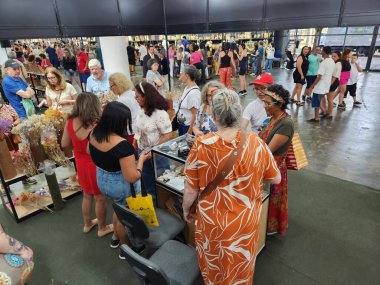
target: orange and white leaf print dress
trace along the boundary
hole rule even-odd
[[[263,179],[275,178],[279,172],[275,161],[268,147],[256,134],[249,133],[243,152],[231,171],[220,185],[198,203],[195,235],[197,255],[203,278],[206,285],[215,284],[231,285],[236,284],[252,284],[258,240],[259,220]],[[235,150],[240,141],[240,132],[232,142],[226,141],[215,133],[210,133],[197,139],[188,156],[185,169],[188,184],[194,190],[203,191],[221,169],[232,151]]]

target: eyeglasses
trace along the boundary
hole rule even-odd
[[[53,80],[57,78],[58,77],[53,76],[55,77],[47,77],[48,80]]]

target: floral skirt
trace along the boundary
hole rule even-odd
[[[285,159],[282,155],[281,157],[275,157],[282,178],[280,183],[276,185],[271,185],[270,190],[269,206],[268,215],[268,222],[267,233],[273,233],[277,232],[281,235],[285,235],[288,224],[288,186],[287,169]]]

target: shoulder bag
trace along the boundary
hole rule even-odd
[[[186,99],[187,95],[193,90],[198,89],[199,91],[199,89],[197,86],[196,88],[192,88],[185,94],[184,98],[180,101],[178,109],[173,119],[172,120],[171,125],[172,123],[172,131],[177,131],[179,129],[180,125],[180,123],[178,121],[178,114],[181,108],[181,106],[182,102]]]
[[[231,171],[232,170],[234,165],[237,160],[241,155],[243,151],[243,148],[246,142],[247,138],[247,134],[243,131],[241,131],[240,142],[237,148],[231,152],[231,154],[221,170],[215,177],[198,196],[198,197],[193,203],[190,208],[190,213],[195,214],[196,212],[196,208],[199,201],[200,200],[209,195],[225,178]]]

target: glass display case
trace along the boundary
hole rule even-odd
[[[156,183],[175,194],[182,196],[184,187],[185,178],[183,172],[187,156],[195,140],[195,137],[191,135],[183,135],[153,148],[152,152],[155,172]]]

